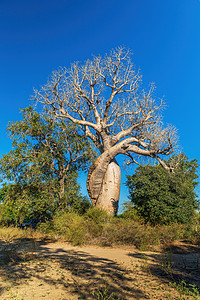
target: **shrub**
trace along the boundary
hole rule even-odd
[[[141,166],[137,168],[135,174],[131,176],[127,176],[127,185],[129,189],[130,198],[139,214],[148,222],[154,225],[159,224],[163,224],[167,225],[174,222],[186,224],[192,222],[195,215],[195,211],[198,207],[197,195],[195,193],[195,188],[197,184],[197,169],[198,165],[196,160],[189,161],[184,155],[182,159],[174,173],[170,173],[163,169],[160,165],[150,166]]]
[[[142,250],[146,250],[150,249],[151,245],[157,245],[161,242],[159,242],[159,237],[153,227],[146,225],[140,223],[134,220],[128,219],[121,219],[117,218],[119,219],[114,219],[108,224],[104,228],[103,235],[104,239],[104,243],[106,243],[109,245],[115,244],[122,245],[133,245],[137,247],[138,249]]]
[[[109,222],[112,217],[107,214],[107,212],[100,208],[96,207],[90,207],[84,216],[84,217],[86,221],[88,233],[89,234],[91,238],[95,238],[101,236],[103,231],[104,226]]]
[[[55,215],[52,222],[53,222],[53,229],[55,233],[64,237],[67,241],[72,242],[73,245],[80,245],[84,243],[85,243],[86,239],[87,231],[87,227],[86,227],[84,218],[74,212],[63,212]]]
[[[143,223],[144,219],[142,217],[139,213],[137,209],[135,208],[133,203],[130,201],[126,201],[123,205],[123,212],[120,216],[119,214],[119,218],[123,218],[128,219],[139,221],[141,223]]]
[[[196,231],[195,225],[181,224],[159,225],[155,226],[127,217],[111,217],[104,211],[95,207],[89,209],[85,215],[81,216],[74,212],[63,212],[58,213],[54,216],[52,221],[40,225],[40,229],[43,232],[54,236],[61,237],[75,245],[79,245],[91,243],[105,246],[120,245],[134,245],[140,250],[146,251],[149,250],[154,250],[155,246],[169,247],[175,241],[184,239],[190,242],[196,243],[200,242],[200,231]]]

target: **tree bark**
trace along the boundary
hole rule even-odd
[[[65,194],[65,180],[64,175],[60,180],[59,185],[60,183],[60,194],[59,192],[60,196],[59,194],[61,200],[62,198],[63,200],[63,198]]]
[[[108,166],[107,170],[104,177],[101,190],[96,204],[97,207],[100,207],[107,211],[109,214],[116,215],[118,210],[118,205],[120,192],[121,178],[121,171],[119,166],[116,161],[112,161]]]
[[[87,187],[90,198],[94,206],[100,207],[108,212],[109,214],[116,215],[118,210],[118,205],[120,192],[121,178],[121,172],[120,168],[115,159],[111,159],[109,154],[104,153],[99,157],[98,157],[91,167],[88,174],[87,183]]]

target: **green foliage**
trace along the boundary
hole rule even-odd
[[[91,207],[86,211],[84,215],[81,215],[74,211],[60,211],[56,213],[51,221],[45,223],[40,225],[40,230],[45,233],[49,233],[52,235],[57,235],[62,236],[66,240],[73,243],[75,245],[80,245],[90,241],[97,238],[101,236],[105,225],[111,217],[103,210],[99,208],[95,207]]]
[[[53,214],[57,211],[61,211],[64,210],[70,212],[74,211],[80,214],[84,214],[91,205],[89,201],[84,197],[80,194],[79,187],[77,183],[77,172],[75,175],[73,172],[73,176],[68,176],[66,184],[66,188],[64,198],[60,199],[54,189],[54,185],[46,185],[42,183],[39,185],[29,185],[9,184],[2,189],[8,189],[3,199],[3,203],[1,205],[0,224],[9,226],[8,225],[26,222],[33,218],[37,218],[45,220],[51,219]]]
[[[186,283],[183,279],[182,281],[178,283],[174,282],[175,283],[169,283],[169,285],[175,288],[178,292],[180,296],[179,300],[180,299],[184,299],[183,300],[189,299],[193,299],[198,300],[199,296],[199,292],[197,286],[193,284],[189,284],[188,287]]]
[[[115,293],[110,291],[110,288],[106,281],[103,281],[103,287],[100,289],[96,289],[91,293],[93,297],[93,300],[120,300],[120,298],[116,296],[116,294]]]
[[[12,139],[12,150],[0,160],[0,165],[1,179],[4,185],[0,192],[0,198],[3,204],[3,211],[0,222],[7,224],[22,222],[35,218],[49,218],[58,210],[68,210],[72,208],[80,213],[84,213],[90,205],[88,201],[80,195],[80,188],[77,183],[78,170],[84,170],[88,168],[88,162],[94,158],[93,150],[87,140],[79,133],[79,129],[76,125],[69,122],[61,121],[56,121],[50,116],[45,114],[41,115],[34,111],[32,106],[22,110],[23,118],[21,121],[9,123],[8,130]]]
[[[106,211],[100,208],[96,207],[92,207],[88,209],[84,216],[87,219],[91,221],[93,221],[97,224],[107,223],[110,219],[111,217]]]
[[[127,176],[127,185],[129,189],[130,198],[139,214],[148,222],[152,224],[169,224],[173,222],[184,223],[188,223],[192,221],[195,215],[195,211],[198,207],[198,203],[195,192],[195,188],[197,184],[197,169],[198,165],[196,160],[189,161],[184,155],[181,161],[175,171],[175,173],[169,173],[159,165],[151,166],[141,166],[136,169],[135,174],[131,176]]]
[[[63,236],[67,241],[72,242],[73,245],[80,245],[84,243],[85,243],[87,236],[87,229],[85,225],[85,221],[83,217],[74,212],[66,213],[68,212],[64,212],[60,213],[60,212],[54,216],[53,221],[53,226],[54,232]]]
[[[88,210],[84,216],[84,217],[86,220],[87,228],[89,236],[93,238],[96,238],[101,236],[103,232],[105,224],[107,224],[112,218],[106,211],[100,208],[96,207],[92,207],[88,209]]]
[[[130,219],[134,220],[139,221],[142,223],[143,222],[143,218],[139,215],[139,213],[136,208],[135,208],[133,203],[131,201],[127,201],[123,203],[123,213],[120,215],[118,216],[121,218]]]

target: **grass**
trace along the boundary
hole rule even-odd
[[[115,293],[110,291],[110,288],[107,282],[105,282],[104,281],[103,286],[101,289],[97,289],[90,294],[93,296],[93,300],[119,300],[121,299],[117,297]]]
[[[76,244],[96,243],[105,245],[135,245],[139,250],[149,249],[156,245],[164,249],[166,246],[180,238],[190,237],[186,226],[177,225],[153,227],[142,224],[138,221],[110,217],[105,215],[104,212],[92,210],[86,216],[82,217],[75,214],[64,214],[62,217],[56,216],[51,223],[43,224],[40,230],[23,230],[16,228],[0,228],[1,252],[1,259],[4,265],[8,264],[22,266],[23,270],[32,270],[31,264],[34,265],[34,270],[41,276],[45,271],[49,275],[54,266],[54,262],[47,262],[41,258],[34,255],[37,248],[37,242],[47,238],[48,234],[53,237],[56,236]],[[139,252],[138,263],[132,271],[135,277],[131,279],[133,283],[138,290],[153,290],[160,295],[162,299],[199,299],[199,291],[196,285],[176,277],[176,272],[172,259],[172,253],[170,251],[159,254],[156,262],[159,272],[155,273],[148,253]],[[56,281],[60,284],[66,285],[66,275],[70,272],[74,279],[74,285],[79,294],[81,284],[78,279],[91,270],[91,274],[99,274],[99,284],[91,292],[91,296],[93,300],[105,300],[124,299],[114,289],[114,283],[124,282],[122,276],[129,277],[129,271],[124,269],[123,273],[117,276],[115,267],[111,272],[105,267],[106,272],[102,273],[101,269],[95,269],[91,263],[90,269],[86,264],[84,267],[76,262],[77,257],[72,254],[71,259],[67,258],[65,268],[63,268],[63,258],[62,265],[55,265],[54,274],[56,271]],[[22,299],[16,294],[16,290],[8,283],[6,288],[6,292],[10,293],[10,299]],[[160,270],[164,273],[165,284],[159,274]],[[31,274],[28,280],[25,284],[31,284]],[[86,299],[80,293],[79,299]],[[130,288],[127,284],[126,289]],[[123,285],[124,291],[126,287]],[[99,268],[102,268],[100,263]],[[184,268],[187,269],[187,264]]]
[[[33,265],[38,261],[39,267],[38,272],[47,272],[44,270],[54,271],[48,264],[43,271],[41,258],[36,256],[37,243],[48,238],[53,241],[60,240],[69,242],[76,246],[89,244],[103,246],[109,246],[132,245],[138,249],[140,263],[134,266],[135,279],[131,279],[136,289],[141,291],[154,290],[162,299],[199,299],[199,291],[196,285],[191,282],[185,281],[185,275],[187,278],[186,265],[183,278],[177,276],[172,260],[172,254],[170,250],[176,241],[183,240],[187,243],[200,245],[200,233],[193,224],[188,225],[174,224],[167,226],[150,226],[137,217],[111,217],[99,208],[90,208],[82,217],[74,212],[67,212],[56,214],[50,222],[42,223],[37,230],[24,230],[14,227],[4,228],[0,228],[0,244],[1,260],[0,267],[9,264],[21,265],[25,270],[28,264]],[[66,281],[66,276],[70,271],[74,279],[83,273],[97,272],[99,275],[99,284],[91,292],[91,296],[93,300],[103,300],[126,299],[119,296],[119,291],[116,292],[115,284],[122,281],[121,277],[128,277],[128,271],[124,270],[124,275],[117,276],[114,271],[110,274],[99,272],[91,266],[89,269],[85,265],[83,269],[75,263],[70,262],[66,270],[58,267],[59,272],[55,275],[58,279],[59,284],[70,285]],[[155,251],[161,251],[157,260],[157,272],[150,262],[148,254],[140,251]],[[80,294],[84,291],[79,280],[75,279],[73,285],[77,293],[79,293],[79,299],[86,299]],[[10,293],[10,299],[20,299],[15,290],[8,283],[6,291]],[[31,284],[31,275],[29,281],[24,284]],[[167,282],[163,283],[163,275]],[[176,293],[176,298],[174,296],[174,290]],[[124,293],[127,293],[124,286]],[[127,284],[126,289],[130,288]],[[196,264],[199,266],[199,260]],[[163,274],[161,277],[160,272]]]
[[[156,269],[158,274],[162,271],[163,271],[165,280],[168,279],[168,295],[164,295],[169,299],[186,300],[192,299],[197,300],[199,299],[200,292],[199,294],[199,288],[194,284],[192,284],[188,282],[187,283],[180,277],[186,275],[185,270],[183,271],[182,269],[182,276],[180,270],[177,270],[174,265],[172,261],[172,253],[164,252],[164,253],[160,255],[156,265]],[[150,278],[154,278],[156,274],[153,270],[155,269],[155,266],[152,266],[152,264],[149,260],[148,256],[142,253],[141,252],[140,258],[141,262],[140,267],[143,273],[146,273],[147,278],[148,278],[146,281],[149,285],[151,282]],[[157,286],[157,290],[163,291],[161,287]],[[175,291],[177,292],[177,296],[172,296],[174,295],[174,291]],[[185,266],[185,269],[187,269],[187,266]],[[189,277],[190,278],[192,273],[191,273]],[[167,290],[165,287],[165,291]]]
[[[40,225],[40,232],[44,233],[55,238],[61,238],[75,245],[96,244],[103,246],[124,245],[135,245],[140,251],[154,250],[158,248],[166,248],[178,240],[185,240],[191,243],[200,243],[200,230],[196,231],[195,226],[191,225],[177,224],[173,224],[166,226],[151,226],[148,224],[144,224],[141,220],[129,218],[121,218],[119,217],[115,218],[108,215],[100,209],[94,207],[89,209],[85,215],[81,216],[75,213],[65,213],[55,215],[52,221]]]
[[[182,280],[182,281],[178,283],[174,282],[175,283],[169,283],[169,285],[173,287],[178,291],[179,295],[179,299],[187,300],[192,299],[198,300],[199,292],[197,287],[195,286],[197,285],[189,284],[189,286],[188,288],[184,280]]]
[[[95,207],[91,207],[85,214],[81,216],[74,212],[64,212],[56,214],[51,221],[41,224],[37,230],[21,230],[13,227],[0,229],[0,239],[5,242],[13,241],[19,239],[25,239],[31,236],[32,240],[40,239],[45,237],[49,237],[52,239],[61,239],[69,242],[74,245],[95,244],[102,246],[125,245],[133,245],[138,249],[142,251],[161,249],[168,249],[176,240],[183,240],[189,243],[195,244],[200,244],[200,230],[193,225],[181,224],[173,224],[166,226],[152,226],[148,224],[144,224],[143,221],[137,218],[121,217],[116,218],[108,215],[105,211]]]
[[[0,251],[1,255],[0,266],[5,264],[18,262],[22,262],[31,260],[36,257],[35,256],[35,251],[37,247],[37,241],[45,239],[46,237],[47,236],[42,233],[31,229],[25,230],[23,230],[18,228],[11,227],[7,228],[0,228]]]

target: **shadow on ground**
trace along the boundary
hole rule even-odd
[[[48,247],[46,241],[42,241],[36,245],[35,241],[30,239],[19,239],[8,245],[4,243],[0,243],[0,260],[1,280],[5,280],[13,286],[19,284],[19,280],[24,280],[26,281],[33,277],[38,279],[41,283],[46,283],[54,288],[58,283],[58,278],[51,276],[51,272],[44,276],[45,270],[51,266],[51,262],[56,263],[61,271],[65,271],[65,276],[59,276],[59,285],[62,285],[62,288],[73,295],[77,295],[77,299],[108,299],[108,295],[113,295],[111,299],[135,299],[146,298],[146,295],[138,288],[133,287],[133,279],[129,276],[129,271],[121,266],[113,260],[97,257],[84,251],[81,251],[75,248],[72,250],[65,250],[62,248],[52,249]],[[98,298],[98,293],[106,294],[107,298]],[[0,295],[2,295],[5,287],[0,287]],[[66,278],[66,271],[68,275]]]
[[[187,288],[192,291],[197,288],[200,294],[200,250],[199,246],[183,244],[184,245],[167,247],[163,253],[143,253],[139,252],[135,253],[130,253],[129,256],[139,259],[139,260],[146,270],[153,275],[159,278],[161,281],[174,283],[177,285],[181,284]]]

